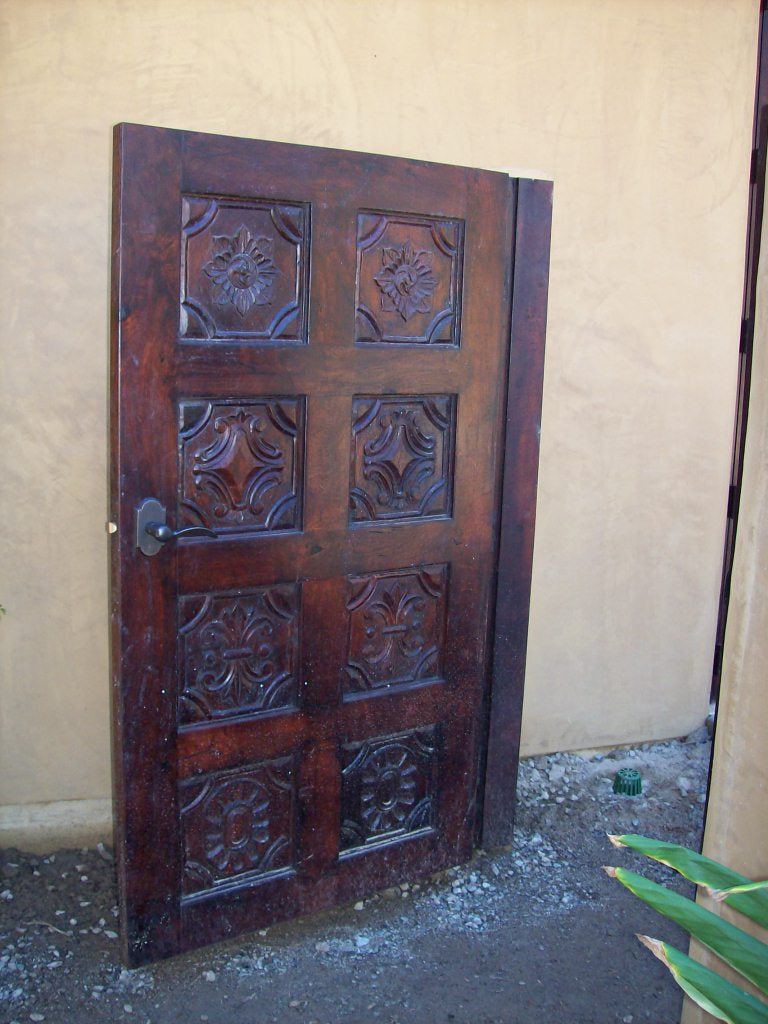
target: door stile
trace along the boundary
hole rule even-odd
[[[177,281],[167,254],[178,248],[177,203],[180,163],[178,139],[158,131],[149,145],[146,134],[139,138],[129,125],[116,128],[117,162],[141,187],[121,189],[113,239],[115,262],[112,356],[115,384],[111,417],[113,464],[122,470],[113,480],[110,518],[118,527],[112,537],[113,649],[113,737],[116,766],[115,829],[117,868],[126,897],[121,901],[123,954],[130,963],[170,954],[178,943],[178,890],[181,869],[176,778],[176,674],[166,669],[176,661],[174,607],[176,584],[176,552],[167,552],[165,558],[135,558],[135,494],[157,498],[172,510],[175,503],[175,468],[155,453],[175,448],[176,432],[169,395],[169,361],[162,347],[169,330],[178,330]],[[157,394],[150,430],[132,414],[126,395]],[[140,831],[129,824],[138,820],[146,824]],[[155,755],[149,759],[140,755],[148,747]]]

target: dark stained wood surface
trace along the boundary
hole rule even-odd
[[[123,959],[134,965],[344,900],[467,859],[476,837],[485,740],[508,361],[512,254],[538,245],[531,225],[515,234],[514,184],[502,174],[351,153],[123,125],[116,129],[113,243],[112,519],[117,523],[112,562],[113,742]],[[513,472],[533,473],[511,514],[523,514],[525,539],[503,557],[518,596],[498,614],[523,645],[536,462],[527,423],[508,413],[505,493]],[[149,496],[166,506],[170,527],[205,526],[218,536],[171,541],[150,558],[135,547],[135,507]],[[513,384],[535,383],[541,352],[522,353],[533,338],[513,323]],[[540,307],[541,293],[514,303],[523,320]],[[490,753],[514,750],[515,723]]]
[[[552,182],[521,179],[517,184],[517,205],[508,386],[506,404],[506,418],[493,649],[492,698],[490,702],[482,827],[482,845],[491,847],[509,843],[512,837],[524,686],[535,520],[544,361],[552,204]]]

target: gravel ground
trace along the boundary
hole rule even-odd
[[[516,835],[512,848],[477,853],[472,862],[420,883],[387,890],[366,900],[284,924],[135,971],[123,970],[117,958],[114,864],[109,848],[66,850],[41,858],[11,849],[0,852],[0,1022],[46,1022],[50,1024],[207,1024],[433,1024],[645,1024],[678,1024],[682,997],[664,969],[633,937],[638,930],[684,945],[685,938],[603,873],[600,865],[621,863],[689,891],[672,873],[635,855],[614,850],[604,833],[634,831],[694,846],[699,845],[710,748],[706,728],[683,740],[593,754],[562,754],[528,759],[521,764]],[[613,774],[623,765],[638,768],[645,783],[641,797],[615,796],[612,791]]]

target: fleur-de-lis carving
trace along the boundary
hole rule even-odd
[[[421,566],[417,571],[394,572],[349,578],[350,589],[347,607],[349,635],[347,659],[343,675],[343,686],[345,695],[383,687],[397,686],[406,683],[440,678],[447,577],[445,565]]]
[[[181,697],[180,715],[182,724],[226,716],[244,714],[290,705],[296,698],[295,659],[297,594],[293,584],[260,589],[241,596],[207,595],[200,605],[200,596],[183,597],[182,608],[186,614],[193,613],[191,620],[181,627],[184,658],[184,685]]]
[[[411,592],[398,581],[391,591],[383,591],[365,612],[365,634],[370,642],[364,645],[361,652],[365,660],[372,665],[387,661],[395,645],[408,659],[418,657],[422,652],[425,641],[421,631],[426,603],[421,595]]]

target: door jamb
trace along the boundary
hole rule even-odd
[[[510,201],[515,209],[512,269],[509,364],[499,493],[498,558],[493,588],[495,599],[484,772],[479,773],[482,812],[478,821],[478,839],[485,848],[510,843],[513,827],[530,602],[544,363],[553,185],[550,180],[510,179]]]
[[[711,697],[715,702],[719,696],[725,635],[742,484],[753,353],[757,280],[765,199],[766,165],[768,154],[768,0],[761,0],[758,44],[747,228],[742,315],[738,358],[739,362],[733,440],[733,447],[719,603],[712,676]]]

